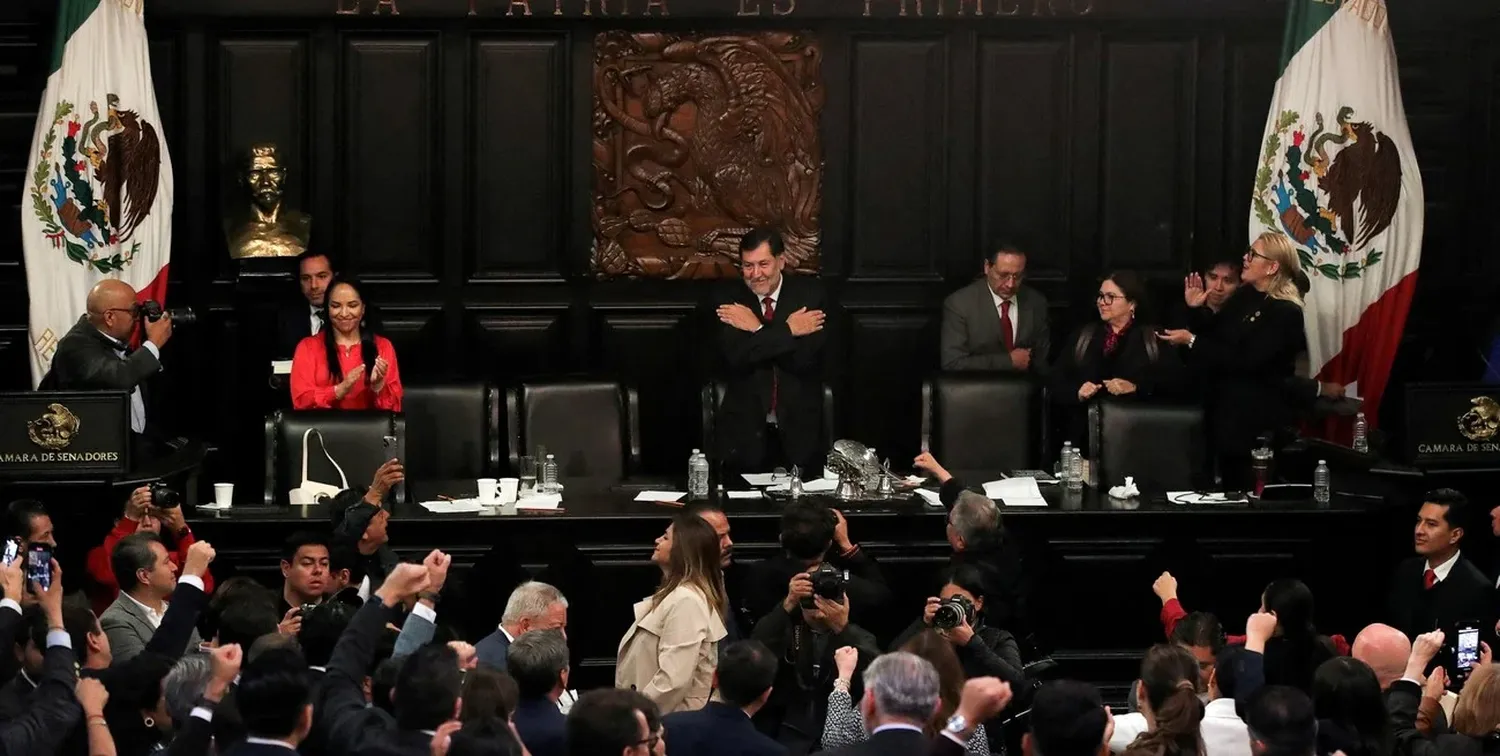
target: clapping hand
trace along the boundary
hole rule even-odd
[[[377,357],[375,361],[371,375],[371,391],[376,394],[381,393],[385,386],[385,382],[389,372],[389,363],[382,357]]]
[[[364,364],[359,364],[346,373],[343,379],[335,388],[335,395],[337,399],[342,399],[348,395],[353,389],[356,384],[364,378],[365,372]]]
[[[1136,384],[1124,379],[1119,379],[1109,379],[1104,381],[1104,386],[1111,395],[1120,396],[1131,394],[1136,392],[1137,388]]]

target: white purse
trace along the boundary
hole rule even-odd
[[[331,498],[348,488],[347,479],[342,469],[328,451],[320,433],[316,428],[309,428],[304,432],[301,465],[301,482],[299,487],[290,490],[288,496],[290,504],[294,506],[306,506],[315,504],[321,498]],[[310,480],[308,470],[310,436],[316,436],[323,454],[338,472],[341,482],[341,486],[335,486]]]

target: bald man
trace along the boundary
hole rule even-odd
[[[1386,692],[1388,709],[1390,705],[1389,689],[1392,684],[1403,677],[1408,659],[1411,653],[1412,643],[1401,631],[1388,625],[1376,623],[1365,627],[1356,637],[1351,649],[1351,656],[1370,667],[1376,676],[1382,691]],[[1438,706],[1431,706],[1425,699],[1418,715],[1418,729],[1425,734],[1447,731],[1447,715],[1457,697],[1448,690],[1442,699],[1434,699]]]
[[[141,348],[131,351],[129,344],[140,318],[135,292],[129,284],[113,279],[100,282],[89,293],[86,303],[87,312],[59,343],[52,359],[51,368],[40,384],[45,390],[118,390],[131,392],[131,429],[139,435],[145,432],[146,422],[145,403],[140,384],[160,370],[160,351],[172,334],[171,318],[164,314],[158,321],[144,323],[145,340]]]

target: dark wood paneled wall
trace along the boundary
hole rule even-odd
[[[900,459],[918,451],[918,383],[936,364],[939,302],[973,275],[988,241],[1004,236],[1031,240],[1031,280],[1053,300],[1059,332],[1077,320],[1101,271],[1124,266],[1149,273],[1169,299],[1189,264],[1244,246],[1252,175],[1279,54],[1282,3],[1259,0],[1111,0],[992,0],[976,19],[976,2],[673,0],[668,16],[635,1],[627,18],[578,2],[511,4],[485,0],[400,0],[398,17],[371,0],[153,0],[148,5],[154,72],[177,176],[172,299],[199,308],[204,321],[168,347],[168,380],[180,401],[172,419],[181,430],[215,440],[237,455],[258,456],[254,403],[231,403],[223,387],[241,372],[263,369],[241,347],[260,324],[250,317],[222,241],[219,212],[233,188],[230,160],[251,141],[276,141],[291,166],[289,200],[313,213],[315,243],[371,282],[409,381],[457,378],[505,381],[529,374],[580,371],[617,374],[640,386],[647,468],[676,473],[695,439],[684,416],[713,363],[699,284],[652,281],[595,281],[588,276],[593,35],[607,28],[702,30],[785,28],[815,33],[824,48],[824,274],[843,310],[832,322],[829,361],[845,431]],[[1397,378],[1462,378],[1475,368],[1472,341],[1494,316],[1500,224],[1494,187],[1500,177],[1500,22],[1492,2],[1445,0],[1392,6],[1404,95],[1426,185],[1428,230],[1418,296]],[[0,8],[0,195],[10,198],[0,216],[0,247],[0,384],[26,385],[25,290],[17,226],[24,171],[50,37],[50,2],[29,1]]]

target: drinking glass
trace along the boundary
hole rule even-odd
[[[538,473],[538,465],[537,458],[532,456],[524,456],[520,459],[519,468],[519,485],[518,496],[523,497],[535,495]]]

